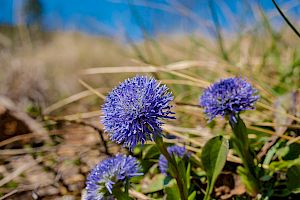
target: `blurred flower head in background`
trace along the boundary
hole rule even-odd
[[[190,157],[190,155],[184,147],[182,147],[174,145],[167,148],[168,151],[171,156],[172,153],[175,157],[188,158]],[[166,158],[162,155],[160,155],[159,160],[159,168],[162,174],[167,174],[168,168],[168,162]]]

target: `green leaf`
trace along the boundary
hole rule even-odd
[[[274,161],[269,165],[269,169],[274,171],[283,170],[290,168],[295,165],[300,165],[300,155],[297,159],[285,161],[284,160],[280,161]]]
[[[122,192],[117,192],[113,194],[114,197],[119,200],[134,200],[131,198],[126,194]]]
[[[276,154],[281,161],[283,158],[284,157],[289,153],[290,149],[289,145],[285,146],[281,148],[276,151]]]
[[[187,189],[191,188],[190,187],[190,175],[191,165],[189,162],[187,167],[186,174],[186,179]]]
[[[160,154],[159,149],[155,146],[157,145],[150,145],[146,146],[143,150],[142,155],[142,159],[147,159],[154,158],[154,157],[159,155]]]
[[[189,163],[190,162],[192,166],[197,166],[201,168],[203,168],[201,161],[199,158],[201,154],[199,152],[199,155],[196,155],[192,154],[189,159]]]
[[[147,182],[143,185],[142,186],[142,193],[151,193],[159,191],[163,189],[164,185],[164,183],[165,175],[161,174],[157,174],[159,175],[155,175],[151,180],[144,181]]]
[[[269,149],[265,157],[263,164],[265,165],[269,165],[272,160],[274,155],[275,155],[278,150],[278,149],[280,146],[281,142],[277,142],[271,149]]]
[[[288,179],[287,180],[287,186],[289,190],[295,193],[300,193],[300,165],[296,165],[292,166],[292,167],[288,169],[287,174]]]
[[[250,194],[255,194],[256,192],[255,187],[256,189],[256,184],[255,186],[256,181],[252,175],[250,174],[249,173],[244,167],[240,166],[237,167],[237,172],[239,175],[243,184],[244,184],[247,190]]]
[[[208,181],[206,197],[205,199],[209,199],[209,197],[211,193],[216,180],[218,176],[221,172],[225,164],[229,148],[229,143],[227,139],[226,139],[222,136],[216,136],[208,141],[205,145],[202,152],[201,157],[202,162],[205,172],[206,170]]]
[[[291,160],[298,159],[298,158],[300,154],[300,144],[298,143],[294,143],[287,145],[289,146],[289,150],[287,154],[283,157],[283,160]]]
[[[189,195],[188,200],[194,200],[196,196],[196,191],[194,191]]]
[[[180,193],[178,189],[177,184],[175,179],[172,179],[165,188],[166,200],[171,200],[180,199],[181,197],[180,198]]]
[[[187,169],[186,171],[185,161],[183,159],[177,158],[176,161],[180,175],[179,178],[180,176],[183,180],[185,185],[187,185],[186,182],[186,175]]]

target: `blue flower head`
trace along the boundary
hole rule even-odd
[[[200,104],[204,109],[204,111],[210,120],[211,120],[217,116],[233,115],[242,111],[254,109],[254,103],[260,98],[257,94],[257,90],[252,87],[252,85],[245,80],[241,78],[228,78],[215,83],[211,86],[205,90],[200,98]]]
[[[104,160],[95,166],[93,170],[90,173],[87,178],[86,187],[87,193],[86,200],[101,200],[114,198],[113,197],[112,193],[114,185],[123,186],[125,183],[126,179],[130,179],[132,177],[142,175],[142,173],[138,173],[140,170],[139,162],[133,157],[119,154],[119,155]]]
[[[173,97],[166,86],[161,84],[154,79],[146,76],[137,76],[133,78],[127,79],[109,93],[102,108],[103,114],[102,121],[105,131],[109,133],[110,139],[131,149],[135,147],[139,143],[144,144],[145,141],[152,140],[161,133],[161,126],[162,124],[161,119],[165,118],[174,119],[174,117],[170,116],[172,113],[170,103],[173,99]]]
[[[190,153],[188,153],[186,149],[184,147],[180,147],[180,146],[175,145],[167,148],[167,150],[171,156],[173,154],[175,157],[188,158],[190,157]],[[166,158],[161,154],[159,158],[159,162],[158,162],[161,173],[166,174],[167,174],[168,166],[168,162]]]

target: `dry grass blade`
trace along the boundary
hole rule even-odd
[[[184,147],[188,150],[197,154],[197,153],[201,153],[201,149],[200,148],[196,148],[192,146],[181,143],[177,140],[173,139],[167,139],[163,138],[164,142],[178,145],[179,146]],[[242,162],[240,158],[235,156],[234,156],[232,151],[229,151],[229,153],[227,157],[227,159],[228,161],[241,164]],[[146,144],[155,144],[155,142],[149,141],[147,141]]]
[[[198,83],[198,86],[204,88],[209,87],[210,83],[204,80],[202,80],[198,77],[196,78],[186,74],[180,72],[176,72],[174,71],[186,69],[192,67],[197,66],[202,63],[198,61],[182,61],[175,63],[171,64],[164,67],[146,66],[133,66],[113,67],[92,68],[83,71],[83,74],[97,74],[118,73],[122,73],[126,72],[131,73],[146,73],[157,72],[162,71],[160,72],[165,72],[184,78],[192,81]]]
[[[168,129],[167,127],[163,127],[163,130],[168,133],[180,138],[184,139],[187,142],[189,142],[193,144],[201,147],[203,146],[205,141],[201,142],[198,141],[194,138],[190,138],[187,136],[172,130]]]
[[[129,194],[130,196],[140,200],[151,200],[153,199],[143,194],[132,189],[129,189]]]
[[[7,198],[17,193],[28,191],[35,190],[35,189],[45,187],[54,183],[41,184],[37,183],[39,184],[22,185],[18,187],[10,192],[0,197],[0,200],[9,199]]]
[[[273,94],[262,86],[262,85],[255,81],[252,82],[254,87],[256,87],[262,95],[265,95],[267,101],[268,100],[270,102],[272,102],[274,99],[275,98]]]
[[[186,149],[191,151],[197,153],[201,152],[201,149],[197,148],[194,147],[186,144],[181,143],[178,139],[168,139],[164,138],[163,140],[165,143],[174,144],[179,145],[177,146],[185,147]],[[145,145],[146,144],[153,144],[154,146],[155,142],[151,141],[146,141]]]
[[[185,147],[186,149],[191,151],[197,153],[201,152],[201,149],[197,148],[194,147],[186,144],[181,143],[178,139],[162,139],[165,141],[163,142],[175,144],[182,147]]]
[[[212,63],[200,61],[186,60],[185,61],[181,61],[170,64],[165,67],[164,68],[168,70],[174,71],[178,70],[182,70],[197,66],[201,65],[205,65],[210,64]]]
[[[14,142],[24,140],[28,140],[32,138],[36,138],[40,137],[40,135],[36,133],[28,133],[26,134],[18,135],[2,141],[0,143],[0,147],[4,146],[8,144],[10,144]],[[66,132],[62,132],[58,133],[54,132],[55,133],[50,132],[48,133],[49,137],[51,135],[58,135],[67,134]]]
[[[122,66],[120,67],[105,67],[93,68],[87,69],[82,71],[82,73],[87,75],[98,74],[102,74],[119,73],[146,73],[157,72],[160,70],[156,67],[152,66]]]
[[[288,142],[287,145],[289,145],[296,142],[300,141],[300,136],[296,137]]]
[[[157,72],[165,70],[171,70],[169,71],[178,70],[182,70],[190,68],[199,65],[199,61],[181,61],[179,62],[174,63],[164,66],[166,67],[159,67],[151,65],[145,66],[128,66],[112,67],[108,67],[90,68],[82,71],[82,73],[87,75],[96,74],[100,74],[119,73],[148,73]]]
[[[106,96],[105,98],[105,95],[102,94],[98,91],[89,85],[85,82],[82,80],[80,79],[78,80],[80,84],[81,84],[86,88],[95,94],[102,99],[105,100]]]
[[[99,117],[102,113],[101,111],[97,110],[98,111],[93,111],[84,113],[80,113],[68,115],[63,116],[51,117],[47,116],[46,115],[45,120],[53,118],[56,120],[72,120],[76,121],[75,120],[91,118],[95,117]]]
[[[270,127],[281,126],[285,127],[290,128],[300,129],[300,125],[292,124],[294,125],[284,124],[279,124],[267,122],[251,122],[251,125],[254,126],[268,126]]]
[[[201,84],[202,87],[205,88],[209,86],[211,84],[207,81],[203,80],[202,81],[199,77],[197,78],[191,76],[180,72],[178,72],[167,70],[163,70],[163,71],[177,76],[183,78],[193,81],[197,83]]]
[[[40,135],[36,133],[27,133],[29,134],[18,135],[2,141],[0,143],[0,147],[4,146],[11,143],[21,140],[24,140],[36,137],[39,137]]]
[[[200,131],[201,133],[201,137],[203,134],[203,132],[206,132],[205,135],[210,136],[212,136],[209,130],[210,129],[202,128],[189,128],[181,127],[170,125],[164,124],[163,127],[163,129],[173,130],[179,132],[183,132],[189,134],[189,135],[200,136]]]
[[[172,80],[167,79],[163,80],[159,80],[163,83],[168,84],[172,84],[185,85],[197,87],[204,88],[206,87],[203,87],[203,84],[196,83],[192,81],[182,80]]]
[[[300,144],[300,138],[297,139],[297,141],[295,141],[296,138],[284,135],[279,135],[272,131],[267,130],[262,128],[256,127],[250,125],[250,126],[247,127],[251,130],[259,131],[267,134],[269,134],[275,136],[277,136],[283,139],[295,142]]]
[[[2,179],[0,181],[0,187],[4,185],[12,180],[17,177],[25,171],[31,168],[35,165],[42,161],[41,159],[37,160],[34,160],[37,162],[32,162],[26,163],[13,172],[6,176]]]
[[[186,113],[190,115],[195,116],[201,118],[205,117],[204,116],[202,112],[201,113],[202,109],[198,107],[188,106],[176,106],[176,111],[178,111]]]
[[[31,153],[42,152],[49,152],[56,151],[54,150],[58,147],[50,147],[45,146],[41,147],[31,148],[30,150],[26,149],[8,149],[0,150],[0,155],[3,156],[9,156],[25,154]]]
[[[89,90],[86,90],[66,98],[55,103],[51,105],[45,109],[44,108],[43,114],[46,115],[50,114],[52,112],[69,104],[79,100],[86,97],[93,95],[94,93]]]
[[[294,121],[300,122],[300,118],[298,118],[290,114],[286,113],[282,111],[280,111],[270,106],[260,102],[257,102],[257,105],[268,110],[272,111],[276,113],[282,114],[286,116],[291,119],[296,120]]]

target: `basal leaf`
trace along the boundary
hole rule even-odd
[[[300,165],[296,165],[292,166],[292,167],[288,169],[287,176],[288,177],[287,182],[287,186],[289,190],[295,193],[300,193]]]
[[[194,191],[189,195],[188,200],[194,200],[196,196],[196,191]]]
[[[206,199],[209,199],[209,197],[211,193],[216,180],[218,176],[221,172],[225,164],[229,148],[229,143],[227,139],[226,139],[222,136],[216,136],[208,141],[205,145],[202,152],[201,157],[202,162],[205,172],[206,170],[208,181]]]
[[[147,183],[143,184],[141,190],[142,188],[142,193],[151,193],[156,192],[162,190],[164,186],[164,182],[165,176],[162,174],[157,174],[159,175],[155,175],[152,179],[147,181]]]
[[[177,184],[175,179],[173,179],[167,184],[169,185],[166,185],[164,190],[166,195],[166,200],[171,200],[180,199],[180,194],[178,189]]]

